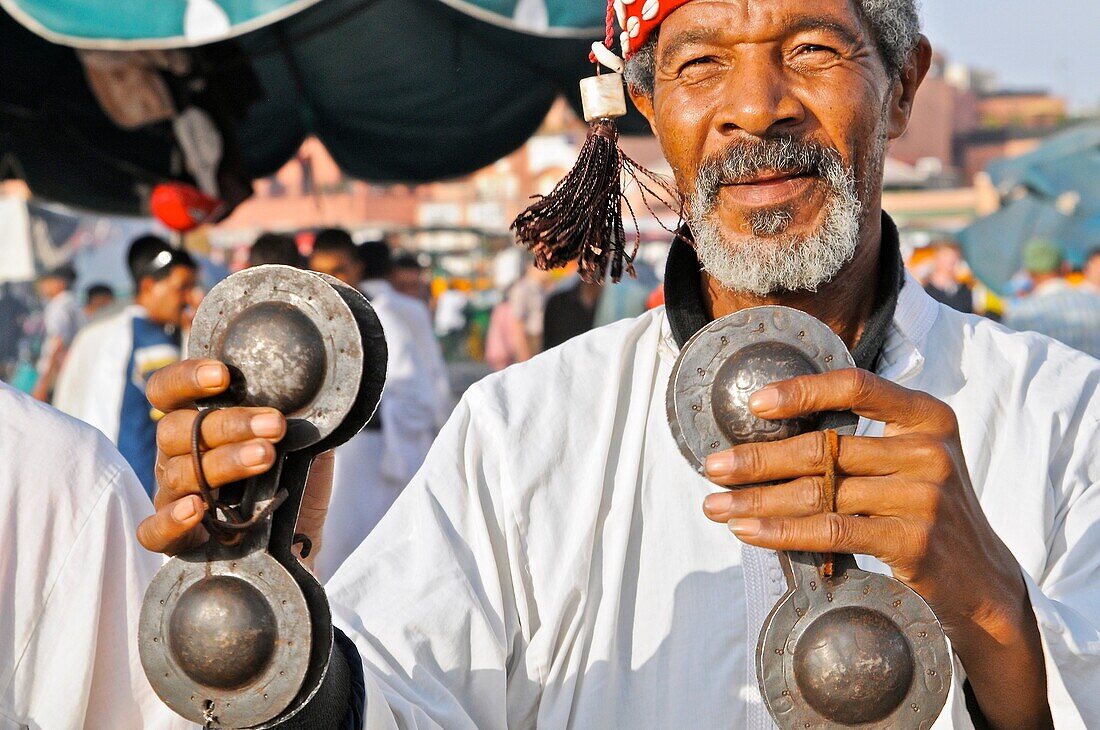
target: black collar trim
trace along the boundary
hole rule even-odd
[[[883,213],[879,280],[874,305],[861,337],[852,353],[858,367],[874,372],[878,365],[895,312],[900,291],[904,283],[904,271],[898,229],[890,217]],[[694,249],[682,237],[690,234],[686,226],[674,240],[667,260],[664,287],[667,314],[675,341],[681,349],[691,337],[711,321],[703,296],[700,265]]]

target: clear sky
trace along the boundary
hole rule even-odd
[[[935,47],[950,59],[996,72],[1003,86],[1013,87],[1047,87],[1068,98],[1075,110],[1100,108],[1100,0],[922,0],[925,32]]]

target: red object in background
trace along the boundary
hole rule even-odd
[[[168,182],[155,186],[150,197],[150,208],[153,215],[167,227],[178,232],[190,231],[217,215],[223,207],[223,203],[219,200],[203,193],[193,186],[179,182]]]
[[[653,309],[665,304],[665,296],[663,283],[661,283],[651,292],[647,299],[647,309]]]

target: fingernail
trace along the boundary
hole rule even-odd
[[[223,381],[223,371],[222,367],[212,364],[207,364],[199,367],[196,372],[196,379],[200,386],[204,388],[213,388],[222,385]]]
[[[282,424],[282,419],[279,415],[271,413],[255,415],[250,421],[250,427],[253,434],[258,437],[273,438],[281,435],[283,427]]]
[[[707,476],[720,476],[728,474],[733,471],[736,464],[736,460],[732,454],[726,453],[712,455],[706,458],[705,467]]]
[[[734,519],[729,522],[728,526],[731,532],[738,537],[753,537],[759,534],[761,527],[761,522],[757,519]]]
[[[185,522],[195,515],[196,511],[195,503],[195,499],[185,499],[173,506],[171,513],[173,518],[179,522]]]
[[[732,501],[732,495],[729,493],[716,493],[708,496],[704,502],[704,511],[711,514],[719,514],[728,511]]]
[[[749,399],[749,404],[752,411],[759,414],[773,410],[779,404],[779,390],[773,387],[767,387],[753,394]]]
[[[257,466],[263,464],[267,457],[267,449],[261,444],[253,444],[242,448],[240,452],[240,462],[246,466]]]

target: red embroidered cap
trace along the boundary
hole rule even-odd
[[[625,57],[628,58],[643,46],[651,34],[669,14],[692,0],[612,0],[616,16],[622,31],[620,35],[620,44]]]

